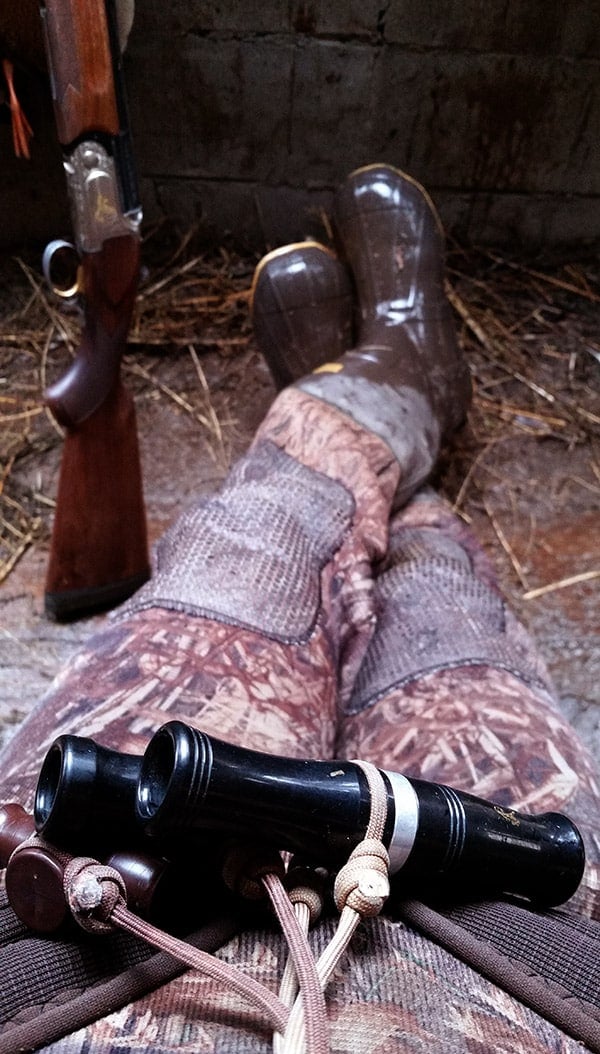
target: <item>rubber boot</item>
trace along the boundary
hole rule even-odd
[[[471,388],[468,370],[460,352],[444,287],[443,232],[430,198],[416,182],[387,165],[373,165],[353,172],[338,191],[333,205],[336,234],[353,275],[359,313],[357,346],[334,362],[326,363],[296,383],[301,388],[335,406],[387,442],[401,466],[403,479],[396,500],[402,504],[427,479],[436,461],[441,442],[463,422],[469,405]]]
[[[266,255],[259,263],[255,272],[251,295],[251,312],[256,339],[278,389],[285,387],[334,356],[338,356],[352,345],[352,315],[353,305],[350,275],[333,251],[318,243],[311,241],[284,246]]]

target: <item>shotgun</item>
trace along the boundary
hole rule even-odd
[[[63,297],[81,296],[84,304],[84,325],[80,345],[68,371],[43,394],[46,403],[65,433],[45,593],[45,609],[49,617],[63,621],[108,608],[128,598],[149,576],[149,561],[135,412],[132,398],[121,382],[120,367],[135,302],[139,274],[141,213],[128,121],[115,0],[43,0],[41,10],[58,137],[62,147],[78,265],[75,284],[54,288]],[[52,284],[52,271],[68,243],[52,241],[44,255],[44,269]]]

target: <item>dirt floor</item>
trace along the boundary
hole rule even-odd
[[[562,706],[600,758],[600,280],[597,264],[561,262],[543,267],[498,258],[492,253],[454,249],[449,254],[449,290],[461,338],[472,368],[476,394],[468,424],[445,454],[437,482],[467,522],[472,524],[493,557],[504,591],[537,638],[554,676]],[[191,244],[181,245],[175,259],[153,263],[142,285],[124,378],[136,399],[150,537],[154,541],[182,507],[218,486],[229,464],[244,448],[275,394],[267,370],[253,342],[248,311],[248,293],[255,261],[226,253],[194,256]],[[75,346],[80,323],[77,312],[61,313],[44,290],[36,264],[8,258],[1,262],[0,377],[0,742],[8,737],[48,686],[59,666],[104,616],[61,626],[43,616],[44,578],[62,444],[61,434],[40,401],[43,387],[62,372]]]

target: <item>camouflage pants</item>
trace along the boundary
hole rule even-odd
[[[155,728],[177,717],[231,742],[280,754],[319,757],[362,757],[387,768],[442,782],[527,811],[563,810],[580,825],[589,859],[576,907],[590,916],[598,914],[599,846],[596,812],[599,800],[594,764],[554,704],[547,675],[526,633],[505,608],[478,544],[435,496],[425,491],[391,514],[401,472],[385,444],[330,407],[291,388],[278,397],[252,445],[221,494],[186,513],[160,544],[154,578],[69,664],[3,753],[0,800],[30,804],[40,762],[53,738],[64,731],[92,736],[118,749],[140,754]],[[381,1054],[389,1051],[580,1050],[582,1046],[411,928],[385,917],[363,926],[328,992],[332,1050]],[[235,997],[190,971],[151,994],[46,1048],[64,1054],[264,1051],[270,1037],[256,1015],[241,1008]],[[284,947],[274,933],[241,934],[218,954],[274,986],[282,968]],[[331,924],[325,921],[312,934],[316,947],[326,940]]]

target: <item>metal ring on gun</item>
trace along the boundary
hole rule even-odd
[[[79,272],[80,257],[75,246],[66,240],[58,239],[50,242],[45,248],[42,259],[42,267],[47,283],[55,295],[61,299],[73,301],[81,291]],[[68,263],[62,266],[62,270],[65,280],[61,282],[61,268],[59,264],[58,282],[54,280],[53,273],[53,263],[55,268],[60,254],[68,255]]]

